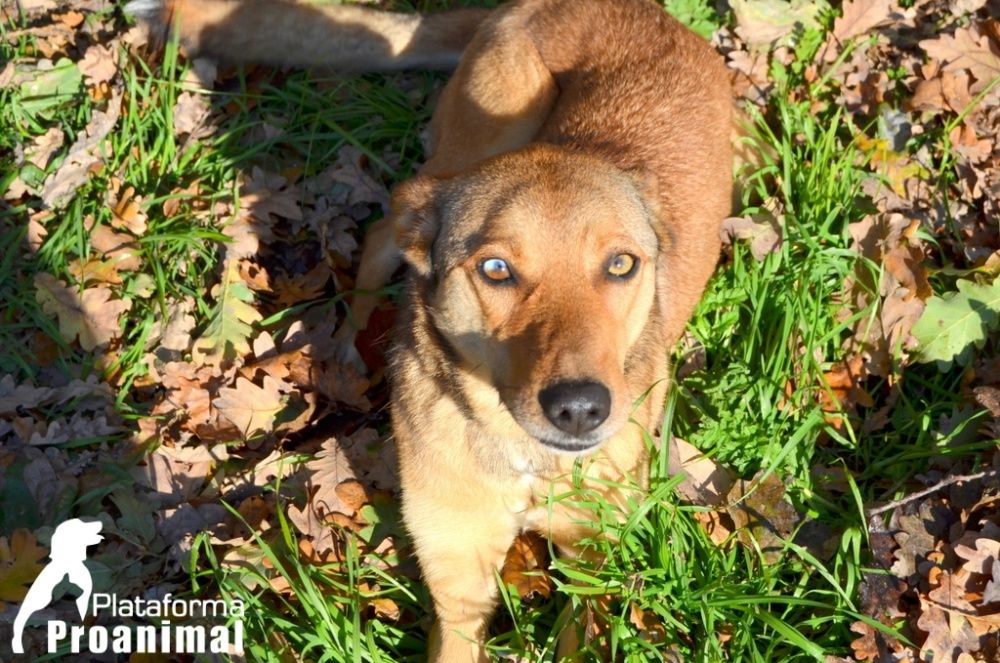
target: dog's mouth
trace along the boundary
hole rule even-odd
[[[593,441],[585,440],[574,440],[570,441],[547,438],[539,438],[539,442],[546,446],[563,453],[574,454],[582,454],[593,450],[600,446],[605,440],[601,439]]]

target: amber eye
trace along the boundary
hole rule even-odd
[[[621,279],[627,279],[633,276],[639,263],[639,259],[631,255],[622,253],[613,257],[608,264],[607,273],[612,276]]]
[[[481,263],[479,269],[483,276],[489,281],[495,283],[501,283],[510,282],[513,277],[510,269],[508,265],[504,260],[497,258],[488,258]]]

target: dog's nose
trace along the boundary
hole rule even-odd
[[[546,416],[557,428],[571,435],[578,437],[595,429],[605,421],[609,415],[611,403],[610,393],[606,386],[598,382],[590,381],[567,381],[555,383],[539,392],[539,401]]]

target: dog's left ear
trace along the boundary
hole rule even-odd
[[[647,169],[640,167],[631,169],[625,171],[625,174],[632,183],[650,214],[653,218],[657,217],[660,211],[659,192],[659,184],[656,175]],[[654,229],[659,235],[659,230],[654,225]]]
[[[407,263],[421,276],[429,277],[432,271],[431,249],[438,232],[440,221],[436,194],[440,181],[426,176],[418,176],[400,183],[393,192],[392,201],[393,226],[396,243]]]

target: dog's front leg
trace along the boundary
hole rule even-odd
[[[414,540],[424,577],[433,598],[437,619],[429,641],[428,660],[434,663],[481,663],[489,660],[483,645],[488,624],[497,602],[496,572],[502,565],[505,555],[517,532],[517,527],[510,512],[502,507],[499,500],[483,500],[484,495],[453,495],[446,505],[435,499],[422,499],[412,493],[404,498],[407,524],[414,536]]]

